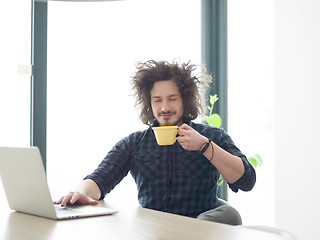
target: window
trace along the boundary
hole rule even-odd
[[[29,146],[30,140],[30,72],[27,70],[30,69],[31,49],[31,1],[17,0],[19,1],[5,1],[1,2],[0,14],[1,28],[0,53],[1,51],[0,62],[0,70],[1,74],[0,81],[0,108],[1,112],[0,125],[0,146]],[[0,200],[4,195],[0,186]]]
[[[1,103],[0,146],[24,146],[29,145],[30,140],[30,72],[27,71],[30,65],[31,33],[31,3],[20,0],[14,3],[9,1],[1,2],[0,19],[2,23],[2,34],[0,48],[1,55],[0,62],[1,77],[0,80],[0,101]]]
[[[49,185],[54,183],[53,194],[56,198],[72,189],[88,174],[94,170],[114,144],[123,137],[134,131],[147,128],[139,120],[131,98],[129,82],[137,61],[152,59],[161,60],[169,60],[179,59],[200,64],[200,19],[200,1],[171,0],[145,1],[121,1],[81,3],[48,2],[48,119],[47,168]],[[136,188],[130,175],[120,183],[107,197],[108,201],[114,200],[128,206],[137,205]]]
[[[273,81],[273,1],[261,0],[257,1],[249,0],[240,1],[234,0],[228,0],[228,60],[229,96],[229,132],[238,147],[249,157],[257,153],[261,155],[264,161],[262,166],[256,169],[257,175],[257,181],[255,186],[251,192],[239,192],[235,194],[229,191],[229,202],[237,208],[242,216],[245,224],[253,224],[274,225],[275,192],[274,143],[274,132],[273,117],[274,105],[273,101],[274,97]]]

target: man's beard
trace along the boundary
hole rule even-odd
[[[161,125],[160,121],[158,121],[160,125],[165,126],[174,126],[178,125],[178,123],[182,120],[183,116],[180,117],[180,118],[175,121],[176,122],[170,123],[170,120],[172,119],[165,120],[167,119],[164,119],[164,123],[162,124]],[[176,112],[160,112],[158,115],[160,119],[161,115],[170,114],[176,114]]]

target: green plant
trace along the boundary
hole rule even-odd
[[[209,114],[204,116],[202,119],[202,121],[204,121],[208,123],[209,125],[217,127],[221,127],[222,121],[220,115],[216,113],[213,113],[213,109],[215,102],[217,102],[219,98],[218,99],[217,94],[213,95],[210,95],[210,106],[206,106],[209,110]],[[257,168],[257,167],[262,165],[263,161],[260,155],[258,154],[254,154],[253,156],[249,157],[248,156],[248,160],[253,167]],[[218,184],[220,187],[223,183],[223,179],[221,174],[218,183]]]
[[[262,165],[263,161],[261,156],[258,154],[256,154],[252,156],[247,158],[249,159],[248,160],[253,167],[257,168],[257,167]]]
[[[220,115],[216,113],[212,113],[215,102],[217,102],[219,98],[218,99],[217,94],[214,95],[210,95],[210,105],[212,106],[207,106],[207,107],[209,110],[209,114],[204,116],[202,119],[202,121],[206,121],[209,125],[217,127],[221,127],[222,121]]]

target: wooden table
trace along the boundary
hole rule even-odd
[[[33,240],[60,239],[97,239],[142,240],[146,239],[165,240],[203,240],[207,239],[228,240],[277,240],[292,239],[280,236],[276,234],[239,227],[205,221],[161,212],[138,207],[124,210],[120,209],[118,213],[114,215],[68,220],[53,220],[12,211],[8,209],[2,201],[0,209],[1,210],[0,227],[0,239],[20,240],[21,239]],[[100,205],[110,207],[102,201]]]

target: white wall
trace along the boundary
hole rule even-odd
[[[275,5],[275,101],[276,165],[276,225],[292,231],[300,239],[312,240],[319,239],[318,233],[320,209],[319,181],[320,165],[319,147],[320,125],[320,102],[319,98],[320,62],[320,0],[276,0]]]

